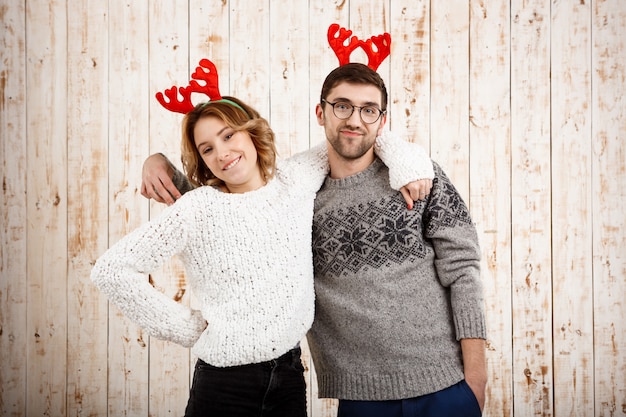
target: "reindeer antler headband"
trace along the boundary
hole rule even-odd
[[[209,97],[209,102],[226,102],[246,112],[239,104],[227,99],[223,99],[219,91],[218,74],[215,64],[208,59],[200,59],[199,65],[191,75],[192,79],[187,87],[181,87],[173,86],[163,92],[156,92],[156,98],[161,105],[168,110],[185,114],[194,109],[194,105],[191,100],[191,93],[202,93]],[[203,84],[197,82],[203,80]],[[168,98],[167,102],[164,97]]]
[[[355,36],[351,37],[352,31],[341,27],[336,23],[332,23],[328,29],[327,36],[329,44],[335,53],[339,61],[340,66],[350,63],[350,56],[353,51],[361,46],[368,58],[368,62],[367,66],[375,71],[386,57],[390,55],[391,37],[389,33],[373,36],[365,41],[359,39]],[[350,39],[347,45],[345,44],[348,37]]]
[[[246,112],[239,104],[227,99],[223,99],[219,91],[218,74],[215,64],[206,58],[200,60],[199,65],[191,75],[192,79],[186,87],[173,86],[163,92],[156,93],[156,98],[161,105],[168,110],[185,114],[194,109],[194,105],[191,100],[192,93],[201,93],[209,96],[209,102],[226,102]],[[386,57],[390,55],[391,37],[389,33],[373,36],[365,41],[361,40],[357,36],[352,37],[352,31],[341,27],[336,23],[332,23],[328,29],[327,36],[329,44],[339,60],[340,66],[350,63],[350,55],[355,49],[362,47],[368,58],[368,67],[375,71]],[[345,42],[349,39],[348,45]],[[202,84],[197,81],[202,81]]]

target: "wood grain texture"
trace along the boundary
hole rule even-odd
[[[107,337],[106,328],[108,320],[106,299],[90,282],[90,273],[95,261],[107,247],[108,193],[108,112],[107,79],[108,75],[107,32],[108,22],[106,5],[87,4],[81,1],[73,1],[68,8],[68,38],[77,40],[68,44],[68,89],[67,112],[73,116],[67,118],[67,190],[68,200],[67,215],[68,223],[67,242],[68,248],[67,301],[67,415],[84,416],[94,416],[106,409],[108,399],[107,382],[107,368],[103,359],[107,357]]]
[[[554,416],[552,352],[552,290],[550,232],[551,228],[550,127],[550,1],[546,0],[511,1],[511,38],[512,42],[511,65],[512,158],[511,187],[512,234],[511,239],[512,267],[513,371],[513,384],[514,410],[516,416]]]
[[[430,16],[431,28],[430,63],[430,98],[431,112],[430,116],[431,156],[442,166],[467,204],[469,200],[469,132],[468,128],[469,112],[469,8],[467,1],[455,0],[447,2],[431,2]]]
[[[2,177],[2,188],[0,192],[0,374],[0,415],[13,417],[26,415],[27,373],[27,334],[24,330],[27,326],[28,289],[26,280],[27,272],[27,222],[26,169],[27,165],[26,100],[26,32],[25,3],[16,4],[10,0],[0,0],[0,19],[4,29],[0,31],[0,132],[0,173]]]
[[[40,28],[26,35],[26,55],[28,65],[26,75],[26,106],[27,164],[26,169],[27,209],[27,267],[26,276],[19,278],[27,281],[27,299],[26,324],[27,344],[26,415],[64,415],[68,412],[66,407],[67,337],[67,170],[67,153],[66,142],[68,113],[66,105],[67,95],[67,16],[64,4],[39,1],[33,1],[26,4],[26,28]]]
[[[298,0],[292,2],[290,7],[270,7],[270,28],[281,27],[281,31],[271,30],[270,35],[269,85],[270,109],[267,117],[276,136],[276,143],[278,156],[284,158],[310,148],[308,129],[309,114],[313,113],[313,107],[309,104],[311,101],[309,85],[309,77],[311,69],[309,65],[309,33],[307,23],[309,18],[308,1]]]
[[[430,133],[430,40],[431,36],[430,13],[430,2],[425,0],[415,1],[391,1],[390,10],[391,19],[389,30],[392,40],[392,52],[387,61],[390,66],[390,75],[386,83],[388,88],[392,93],[389,98],[389,125],[392,130],[408,140],[419,144],[429,151],[431,142]]]
[[[109,3],[109,13],[112,29],[109,38],[109,99],[108,198],[108,236],[110,245],[148,220],[148,203],[140,194],[142,162],[149,153],[148,140],[149,134],[148,103],[153,92],[149,91],[148,21],[149,13],[147,4],[141,2]],[[109,305],[108,344],[108,416],[146,416],[149,412],[149,338],[139,327],[133,324],[115,306]]]
[[[479,235],[482,252],[481,272],[484,291],[488,333],[487,350],[488,374],[487,398],[485,412],[487,416],[512,416],[514,403],[512,399],[512,373],[511,364],[513,360],[512,332],[511,271],[511,185],[510,181],[511,163],[511,118],[510,97],[511,74],[509,55],[511,51],[510,38],[509,5],[498,0],[470,2],[470,56],[469,66],[470,102],[469,131],[469,184],[470,190],[469,207]]]
[[[0,238],[0,414],[10,416],[154,416],[183,414],[195,360],[189,350],[149,338],[111,306],[88,280],[93,261],[111,244],[164,209],[140,196],[142,163],[149,154],[163,151],[180,168],[180,115],[164,111],[153,98],[156,92],[185,82],[201,58],[208,57],[218,65],[221,93],[238,96],[258,109],[273,125],[281,158],[325,141],[313,113],[324,77],[339,64],[325,37],[329,24],[337,22],[363,39],[387,31],[393,36],[391,56],[379,67],[389,91],[389,126],[411,141],[422,144],[450,175],[469,206],[480,237],[487,318],[489,380],[485,416],[626,416],[626,263],[625,259],[626,119],[626,2],[619,0],[457,0],[446,2],[394,0],[263,1],[252,4],[243,0],[154,2],[19,2],[0,0],[0,162],[2,178]],[[152,276],[153,284],[171,297],[196,305],[176,258]],[[314,364],[303,340],[310,417],[336,416],[337,400],[318,398]],[[356,53],[354,61],[366,61],[365,55]]]
[[[626,303],[624,299],[626,292],[626,236],[624,232],[626,225],[626,217],[624,209],[626,202],[626,152],[624,138],[626,130],[626,42],[623,35],[626,24],[626,3],[614,0],[605,0],[592,3],[592,60],[594,64],[592,75],[592,129],[593,217],[593,280],[594,366],[595,412],[597,416],[626,416],[626,322]]]
[[[591,5],[584,2],[561,2],[552,3],[551,34],[551,55],[552,69],[551,80],[552,216],[552,252],[554,371],[554,415],[581,416],[594,415],[593,391],[593,317],[588,312],[593,310],[592,241],[592,180],[591,135]],[[577,187],[577,191],[572,190],[571,186]]]

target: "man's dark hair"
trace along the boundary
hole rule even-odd
[[[373,85],[381,91],[381,110],[385,111],[387,107],[388,96],[386,87],[384,82],[378,73],[362,63],[350,63],[339,67],[329,73],[324,82],[321,90],[320,103],[323,104],[329,93],[337,84],[344,82],[354,84]]]

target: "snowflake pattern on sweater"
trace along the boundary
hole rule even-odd
[[[432,249],[422,241],[422,232],[416,234],[411,231],[422,231],[422,218],[407,210],[401,200],[382,197],[361,204],[318,214],[314,227],[314,233],[315,269],[320,274],[346,275],[379,267],[410,262],[425,258]],[[454,228],[462,224],[471,225],[472,221],[467,208],[450,182],[435,178],[437,197],[432,199],[424,220],[428,228],[423,233],[432,236],[441,228]],[[424,201],[419,201],[414,209],[419,212],[424,208]]]

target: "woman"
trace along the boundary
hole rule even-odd
[[[199,104],[185,116],[183,123],[182,158],[187,176],[196,189],[187,193],[156,218],[123,238],[98,259],[91,275],[93,282],[132,320],[153,336],[189,347],[198,358],[185,415],[272,416],[306,416],[306,391],[299,345],[313,321],[314,299],[311,242],[311,229],[314,198],[328,171],[325,145],[276,163],[274,135],[267,122],[252,108],[234,97]],[[193,310],[172,300],[151,286],[145,276],[176,254],[182,260],[190,286],[200,305],[200,310]],[[396,145],[381,143],[386,151]]]

